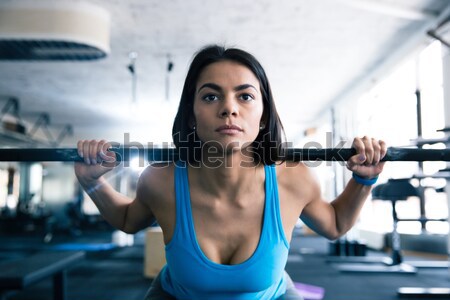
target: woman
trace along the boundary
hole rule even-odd
[[[85,162],[75,164],[76,175],[107,221],[117,228],[129,233],[134,233],[148,226],[156,220],[162,229],[166,246],[167,264],[153,282],[146,299],[300,299],[288,275],[284,272],[292,233],[299,216],[310,227],[328,239],[336,239],[352,227],[364,202],[384,165],[380,160],[386,153],[385,142],[366,137],[354,139],[353,144],[357,154],[348,160],[347,166],[354,174],[342,194],[330,203],[322,199],[319,184],[303,163],[283,162],[283,127],[277,114],[268,80],[259,62],[250,54],[238,49],[228,49],[218,46],[209,46],[197,53],[188,71],[173,129],[174,142],[181,155],[181,161],[164,165],[149,165],[139,178],[136,199],[130,199],[115,191],[101,176],[113,168],[114,153],[106,151],[110,145],[105,141],[79,141],[78,149]]]

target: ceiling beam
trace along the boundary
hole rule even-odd
[[[315,116],[314,120],[321,119],[329,114],[330,108],[339,105],[344,105],[359,98],[364,92],[368,91],[372,88],[401,62],[415,51],[425,47],[431,43],[431,39],[427,35],[427,31],[435,27],[448,17],[450,16],[450,3],[437,17],[424,23],[416,33],[410,37],[409,41],[406,42],[383,61],[375,66],[370,70],[351,83],[349,86],[344,86],[341,93],[329,101],[327,105],[324,105],[324,109]]]
[[[434,13],[428,11],[424,11],[416,10],[404,7],[396,4],[389,3],[383,3],[378,1],[370,0],[337,0],[346,5],[360,9],[391,16],[404,19],[421,21],[426,20],[430,20],[435,19],[438,15]]]

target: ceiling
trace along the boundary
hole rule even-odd
[[[75,136],[64,139],[63,145],[73,145],[74,140],[81,138],[105,138],[122,143],[127,132],[131,141],[150,142],[170,142],[172,121],[177,108],[185,74],[194,53],[204,45],[214,43],[240,47],[254,54],[264,66],[271,82],[277,106],[289,137],[298,136],[306,127],[315,125],[333,105],[358,95],[381,78],[403,58],[431,40],[424,33],[438,23],[450,8],[450,0],[262,0],[258,1],[244,0],[174,0],[170,1],[150,0],[88,0],[93,4],[100,6],[110,13],[110,52],[105,58],[91,61],[16,61],[0,60],[0,106],[9,97],[19,98],[22,117],[32,123],[41,112],[49,112],[51,132],[56,136],[64,124],[72,124]],[[135,62],[136,80],[136,105],[132,105],[132,76],[127,67],[130,63],[129,52],[138,52]],[[39,0],[1,0],[2,4],[44,2]],[[166,71],[169,60],[174,63],[172,72]],[[46,3],[61,3],[61,0],[46,1]]]

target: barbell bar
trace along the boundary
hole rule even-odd
[[[72,162],[83,161],[79,155],[76,148],[0,148],[0,161],[33,162],[57,161],[64,162]],[[321,149],[313,148],[287,148],[285,160],[290,161],[314,161],[318,160],[327,161],[346,161],[357,152],[352,148],[325,148]],[[410,148],[389,147],[383,161],[414,161],[418,162],[427,161],[450,161],[450,149],[432,149]],[[148,148],[126,147],[113,147],[108,150],[115,152],[117,161],[128,161],[138,155],[142,155],[148,161],[157,161],[162,162],[178,160],[179,155],[176,149],[172,148]]]

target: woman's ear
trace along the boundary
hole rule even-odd
[[[267,124],[268,118],[266,111],[264,111],[260,121],[260,130],[261,130],[265,128]]]
[[[196,122],[193,116],[192,116],[189,118],[188,125],[190,129],[195,130],[196,128]]]

